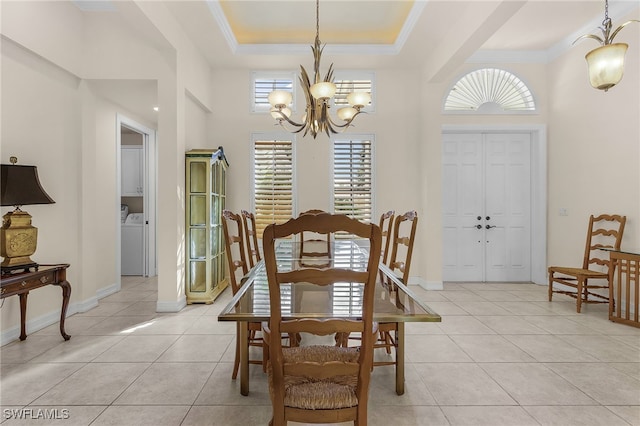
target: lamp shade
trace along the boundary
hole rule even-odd
[[[292,103],[292,93],[287,91],[281,90],[273,90],[268,96],[268,100],[271,105],[275,107],[278,106],[286,106]]]
[[[624,58],[628,45],[624,43],[615,43],[602,46],[591,51],[585,56],[588,65],[590,82],[593,87],[605,91],[617,84],[622,79],[624,67]]]
[[[5,206],[16,206],[40,204],[50,204],[55,202],[44,190],[40,184],[36,166],[30,166],[2,164],[0,168],[0,205]]]
[[[334,83],[330,82],[320,82],[312,85],[309,90],[311,94],[316,100],[329,99],[333,97],[336,91],[336,87]]]
[[[367,92],[352,92],[347,96],[347,100],[352,106],[361,108],[369,104],[371,100],[371,95]]]
[[[354,107],[346,107],[338,109],[337,113],[338,117],[344,121],[348,121],[352,119],[358,112]]]

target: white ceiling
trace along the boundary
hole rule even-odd
[[[450,72],[467,61],[491,63],[510,62],[547,62],[568,49],[575,49],[585,54],[598,45],[592,40],[585,40],[572,47],[572,42],[583,33],[596,33],[604,17],[604,0],[595,0],[320,0],[320,39],[326,46],[323,56],[323,67],[334,61],[336,69],[375,69],[405,67],[422,67],[426,77],[433,81],[450,78]],[[188,37],[214,68],[297,69],[300,64],[310,68],[313,60],[309,46],[313,44],[316,27],[316,0],[175,0],[163,2]],[[119,13],[153,43],[155,29],[152,25],[140,23],[140,12],[132,1],[88,1],[74,0],[75,5],[90,14],[100,10]],[[640,0],[611,0],[608,11],[614,26],[621,24],[621,19],[631,13],[634,19],[640,19]],[[165,42],[155,33],[158,44]],[[624,39],[624,31],[617,37]]]

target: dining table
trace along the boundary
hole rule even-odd
[[[384,264],[380,262],[377,277],[373,320],[378,323],[397,323],[395,387],[398,395],[404,394],[405,337],[405,322],[441,322],[441,317],[428,306]],[[290,319],[311,317],[321,319],[341,317],[346,318],[356,318],[361,314],[359,306],[362,293],[361,284],[345,283],[337,283],[323,287],[320,291],[313,285],[306,286],[296,283],[294,292],[291,285],[281,287],[281,305],[284,318]],[[276,247],[276,261],[279,270],[291,270],[298,267],[336,268],[363,269],[367,267],[367,247],[363,247],[359,241],[347,239],[335,239],[329,246],[330,252],[324,257],[304,257],[300,255],[301,251],[300,243],[292,240],[278,241]],[[270,317],[269,289],[264,259],[256,264],[242,279],[240,288],[218,316],[218,321],[251,322],[268,322]],[[242,395],[249,395],[249,352],[247,327],[240,324],[237,338],[240,344],[240,390]]]

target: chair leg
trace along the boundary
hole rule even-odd
[[[237,377],[238,372],[239,368],[240,354],[240,349],[239,334],[240,330],[239,328],[241,323],[237,321],[236,344],[235,353],[234,366],[232,374],[232,378],[234,381]]]
[[[550,302],[552,301],[553,291],[553,272],[550,272],[549,274],[549,278],[548,297],[548,301]]]
[[[577,313],[581,313],[581,307],[583,299],[583,291],[586,290],[584,279],[582,277],[578,277],[577,281],[576,302],[577,300],[576,305]]]

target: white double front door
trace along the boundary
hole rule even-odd
[[[443,133],[443,281],[480,281],[484,282],[531,281],[531,133]]]

